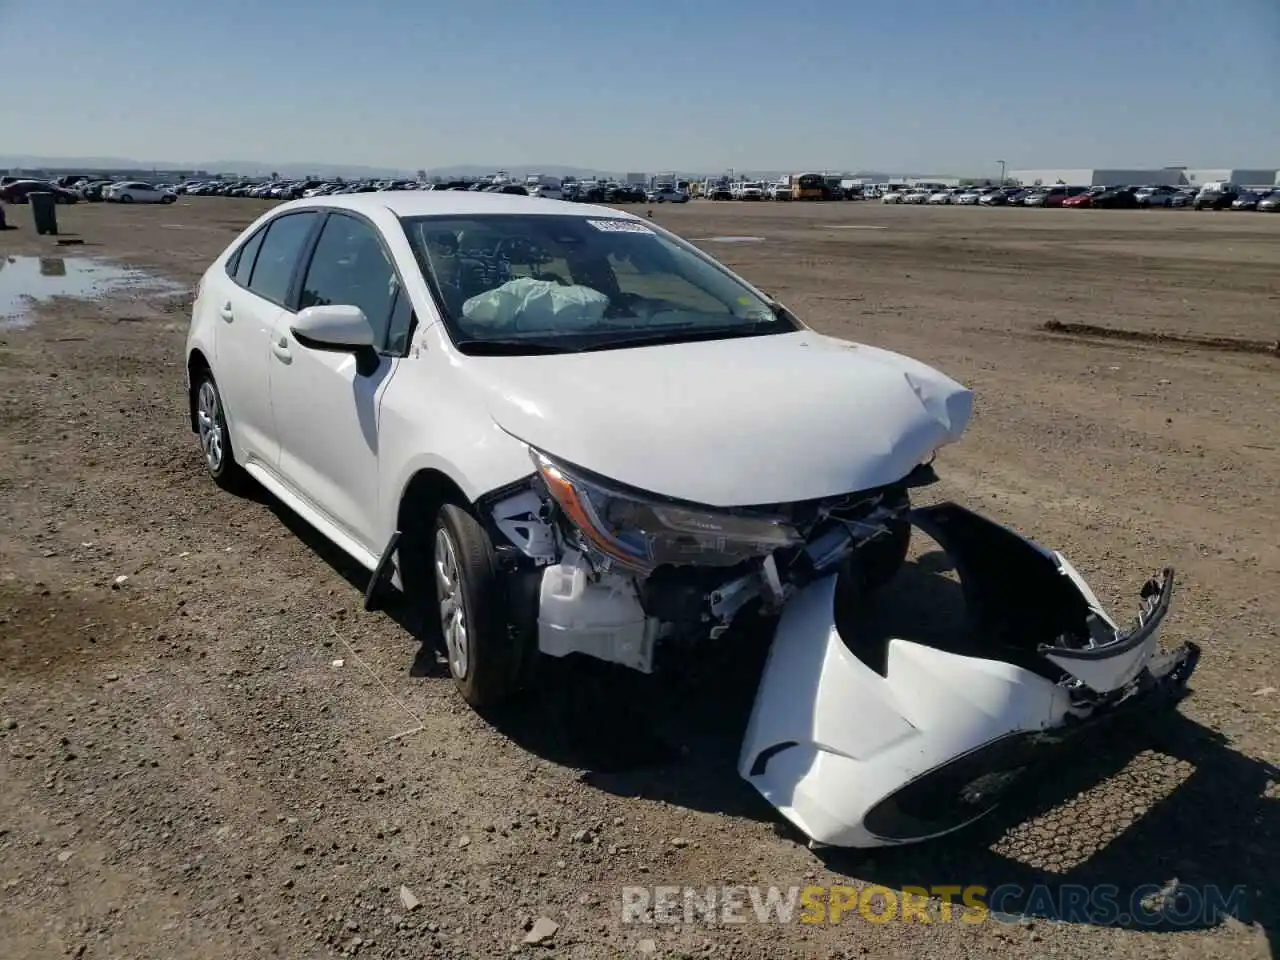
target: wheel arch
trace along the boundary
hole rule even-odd
[[[187,360],[187,384],[188,416],[190,428],[194,432],[198,429],[196,418],[196,392],[200,375],[212,370],[211,365],[201,349],[195,348],[189,352]]]
[[[451,502],[468,510],[473,510],[473,503],[456,481],[443,470],[433,467],[423,467],[413,473],[403,487],[397,506],[396,519],[396,528],[403,531],[409,529],[416,512],[419,516],[423,507],[427,507],[433,517],[435,508],[446,502]]]

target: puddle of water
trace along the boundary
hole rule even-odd
[[[155,277],[142,271],[83,257],[0,256],[0,329],[11,329],[26,325],[31,308],[37,303],[56,296],[90,299],[127,287],[165,293],[182,293],[181,285]]]
[[[697,242],[720,242],[724,243],[743,242],[763,242],[766,238],[757,236],[715,236],[717,237],[695,238]]]

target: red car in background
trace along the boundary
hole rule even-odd
[[[1078,186],[1064,187],[1056,187],[1051,189],[1044,199],[1043,206],[1048,207],[1062,207],[1077,197],[1087,195],[1089,188]]]
[[[1106,187],[1091,187],[1084,191],[1069,197],[1062,202],[1062,207],[1081,208],[1089,208],[1093,206],[1093,201],[1095,197],[1105,191]]]

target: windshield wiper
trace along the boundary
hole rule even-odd
[[[727,327],[703,327],[693,326],[658,328],[646,333],[603,340],[581,348],[582,352],[630,348],[657,345],[740,338],[793,332],[792,328],[773,321],[761,321],[753,324]]]
[[[578,352],[576,348],[544,340],[517,338],[468,338],[455,341],[455,345],[463,354],[479,356],[522,356],[563,354]]]

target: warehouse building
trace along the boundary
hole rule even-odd
[[[1280,186],[1280,170],[1272,169],[1189,169],[1184,171],[1187,184],[1197,186],[1207,182],[1224,181],[1245,186]]]
[[[1023,186],[1031,186],[1063,184],[1073,186],[1149,185],[1179,185],[1183,183],[1183,169],[1123,169],[1063,168],[1050,169],[1010,170],[1007,176]]]

